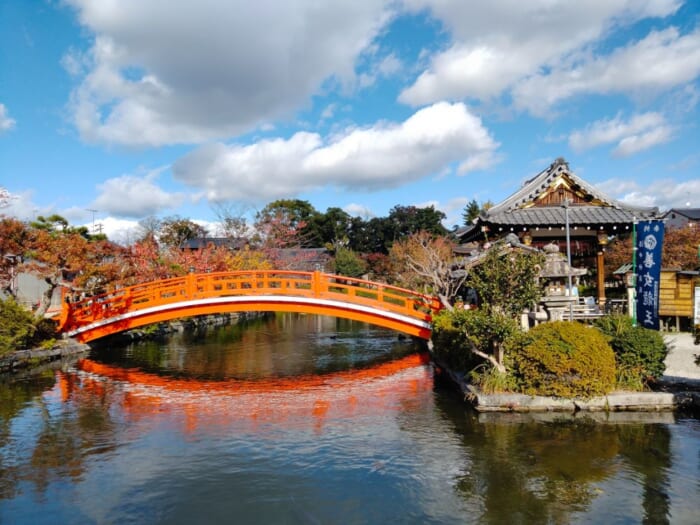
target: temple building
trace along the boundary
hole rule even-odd
[[[522,243],[541,249],[553,243],[558,245],[561,253],[567,253],[567,225],[573,266],[586,267],[594,270],[598,303],[602,307],[605,303],[605,248],[611,236],[631,232],[636,221],[658,218],[659,212],[657,208],[631,206],[612,199],[573,173],[564,159],[558,158],[546,169],[524,183],[522,187],[502,202],[484,211],[474,220],[472,225],[457,230],[456,235],[461,243],[494,241],[510,233],[516,234]]]

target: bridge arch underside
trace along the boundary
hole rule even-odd
[[[417,319],[369,306],[344,303],[339,301],[282,296],[261,296],[257,297],[224,297],[185,301],[132,311],[85,325],[69,331],[66,335],[85,343],[104,337],[147,325],[181,318],[226,313],[255,311],[304,313],[336,317],[359,321],[387,328],[426,340],[430,338],[431,330],[430,322]]]

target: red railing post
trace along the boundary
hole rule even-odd
[[[192,273],[188,273],[186,277],[185,288],[186,298],[191,299],[196,296],[196,274]]]
[[[319,270],[315,270],[312,275],[312,292],[314,297],[321,297],[321,273]]]

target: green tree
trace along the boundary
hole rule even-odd
[[[390,211],[388,219],[393,228],[393,236],[392,240],[397,240],[414,233],[422,231],[437,235],[444,235],[448,232],[442,224],[446,217],[444,213],[436,209],[432,206],[421,208],[414,206],[404,206],[396,205]]]
[[[531,308],[539,299],[542,294],[542,288],[538,278],[541,267],[544,261],[543,255],[539,252],[523,251],[508,248],[506,244],[496,243],[469,273],[467,280],[465,284],[475,290],[479,298],[480,308],[490,313],[500,314],[515,319],[527,308]]]
[[[466,339],[469,345],[467,349],[456,347],[446,350],[450,352],[460,352],[469,351],[487,361],[501,373],[507,373],[505,350],[507,342],[518,334],[518,319],[525,309],[531,308],[541,296],[542,291],[538,276],[545,257],[539,252],[522,251],[510,248],[503,240],[496,243],[479,259],[469,268],[465,286],[475,290],[479,299],[479,309],[466,311],[459,309],[445,312],[438,326],[438,330],[434,332],[437,341],[447,336],[458,341],[459,332],[464,332],[462,339]]]
[[[463,219],[463,225],[467,226],[472,224],[473,220],[477,218],[481,212],[481,208],[476,200],[472,199],[465,207],[462,215]]]
[[[351,222],[349,241],[349,247],[358,252],[367,254],[374,253],[388,254],[388,250],[392,243],[394,238],[394,230],[388,218],[373,218],[366,222],[360,218],[353,218]]]
[[[182,218],[178,216],[171,216],[161,220],[158,235],[158,239],[161,244],[171,247],[180,248],[185,241],[197,238],[207,237],[207,229],[189,219]]]
[[[281,199],[268,204],[255,215],[255,229],[264,248],[275,249],[297,247],[307,247],[308,233],[306,229],[310,220],[317,212],[309,202],[297,199]]]
[[[335,273],[350,277],[360,277],[367,271],[367,263],[354,251],[344,247],[340,246],[335,250],[334,264],[335,268]]]
[[[36,220],[31,222],[30,225],[33,228],[43,230],[49,232],[67,232],[69,229],[69,222],[63,217],[57,214],[54,214],[50,216],[38,216]]]
[[[323,213],[317,212],[311,216],[303,234],[307,241],[309,247],[321,247],[338,242],[349,242],[352,218],[349,214],[340,208],[336,207],[330,207]]]

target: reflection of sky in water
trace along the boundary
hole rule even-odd
[[[83,516],[98,522],[118,515],[119,521],[142,520],[156,511],[176,522],[223,518],[226,512],[235,512],[243,522],[286,519],[290,512],[296,522],[344,523],[392,519],[398,510],[421,522],[427,515],[440,522],[460,522],[444,510],[462,506],[444,476],[445,466],[460,461],[454,436],[429,430],[440,425],[432,411],[432,372],[421,363],[417,355],[398,362],[318,380],[282,381],[281,391],[267,390],[274,382],[261,382],[228,392],[217,383],[198,391],[187,380],[149,385],[147,374],[130,376],[143,382],[128,382],[109,376],[123,371],[83,363],[83,370],[61,375],[57,385],[43,397],[52,410],[76,411],[75,401],[88,391],[104,397],[115,422],[114,451],[91,458],[78,485],[59,483],[50,485],[45,497],[56,502],[58,516]],[[421,425],[417,425],[406,413],[423,415]],[[36,514],[39,523],[48,521]]]
[[[231,371],[241,370],[236,361],[220,360],[224,373],[202,366],[202,356],[217,356],[216,344],[209,339],[187,344],[175,337],[175,343],[137,349],[131,361],[116,355],[87,360],[57,375],[54,383],[37,387],[0,431],[1,523],[171,523],[216,522],[257,523],[444,523],[533,521],[601,523],[642,521],[650,504],[662,513],[651,517],[672,523],[694,523],[700,492],[700,424],[697,419],[676,422],[672,413],[595,415],[573,419],[560,415],[481,414],[469,412],[457,394],[435,388],[431,370],[418,354],[396,355],[394,347],[411,346],[385,333],[376,335],[383,345],[373,354],[373,344],[359,345],[337,325],[301,320],[301,325],[284,320],[267,325],[268,334],[219,333],[223,347],[252,342],[260,352],[254,368],[260,374],[246,379],[230,379]],[[321,374],[275,375],[279,355],[267,347],[276,336],[298,341],[296,346],[283,342],[280,352],[295,365],[324,354],[344,363],[347,354],[368,352],[361,365]],[[156,369],[160,352],[168,363],[177,356],[181,367],[176,375]],[[241,353],[221,351],[224,356],[250,357],[245,347]]]

